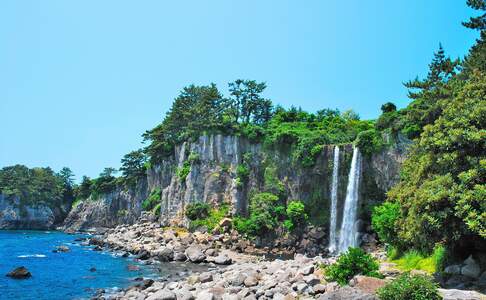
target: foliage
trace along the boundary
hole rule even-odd
[[[433,282],[432,278],[424,275],[411,275],[408,273],[404,273],[394,280],[376,291],[380,300],[400,300],[404,299],[411,300],[440,300],[442,298],[438,292],[438,288],[437,284]]]
[[[381,241],[393,244],[397,244],[396,237],[396,228],[395,230],[396,223],[400,216],[400,205],[397,203],[388,202],[384,202],[384,203],[374,208],[372,216],[372,225],[373,229],[378,235]]]
[[[200,219],[196,219],[190,222],[190,229],[194,230],[195,229],[199,227],[206,227],[208,230],[208,232],[212,232],[224,217],[226,217],[229,211],[229,206],[226,204],[224,204],[219,207],[211,209],[207,217]]]
[[[191,163],[187,160],[183,163],[182,167],[177,168],[176,173],[180,180],[180,181],[184,182],[189,174],[191,169]]]
[[[249,208],[250,214],[248,218],[235,218],[235,227],[240,233],[245,234],[251,237],[261,235],[277,226],[277,222],[275,208],[279,199],[276,195],[267,192],[255,194],[250,200],[250,204]]]
[[[361,121],[354,113],[348,113],[342,116],[338,111],[332,110],[323,110],[315,114],[308,113],[299,108],[292,107],[288,110],[278,107],[275,112],[274,117],[269,121],[264,139],[264,144],[268,147],[284,146],[291,147],[293,160],[301,164],[305,167],[312,167],[315,163],[317,157],[322,151],[324,145],[331,144],[349,143],[355,140],[359,132],[373,128],[373,123],[369,121]]]
[[[131,186],[135,185],[138,179],[146,175],[146,167],[145,165],[146,161],[146,157],[141,148],[140,150],[133,151],[127,154],[122,158],[121,162],[122,166],[120,168],[124,181],[126,185]]]
[[[466,83],[456,86],[459,90],[454,98],[441,102],[441,115],[433,124],[425,126],[424,131],[411,150],[407,160],[403,163],[401,182],[387,193],[389,199],[400,204],[400,217],[396,224],[397,237],[400,241],[400,248],[413,248],[428,254],[436,243],[450,245],[461,239],[484,239],[486,235],[486,146],[484,142],[486,125],[486,78],[485,74],[475,73]]]
[[[117,171],[113,168],[105,168],[102,173],[100,173],[99,177],[94,180],[92,185],[91,188],[91,194],[93,194],[96,196],[114,191],[117,186],[116,178],[114,175]]]
[[[325,274],[327,280],[338,282],[341,285],[346,285],[350,279],[357,275],[362,275],[381,278],[379,271],[378,273],[379,265],[377,261],[363,250],[360,248],[349,248],[347,252],[341,255],[334,264],[324,267]]]
[[[406,252],[402,255],[391,260],[391,262],[395,263],[399,269],[406,271],[417,270],[421,270],[431,274],[441,271],[446,257],[446,251],[444,247],[439,245],[434,248],[432,255],[423,255],[415,250],[410,250]]]
[[[211,208],[209,204],[201,202],[195,202],[197,203],[193,203],[186,205],[185,212],[186,217],[193,221],[197,219],[203,219],[208,217]]]
[[[374,153],[380,150],[384,143],[380,132],[374,129],[369,129],[359,133],[355,142],[356,146],[360,149],[361,153],[367,156],[369,156]]]
[[[307,213],[305,211],[305,206],[303,202],[298,200],[294,200],[290,202],[289,201],[286,211],[287,216],[292,223],[296,225],[304,224],[307,221],[308,217]]]
[[[2,168],[0,171],[0,193],[8,197],[18,196],[22,204],[31,205],[38,205],[43,204],[53,208],[59,208],[66,204],[70,206],[74,198],[73,193],[72,172],[67,168],[63,168],[59,174],[55,173],[51,168],[31,168],[21,165],[15,165]]]
[[[153,209],[152,211],[153,215],[158,216],[160,216],[161,212],[161,203],[157,203]]]
[[[153,210],[156,206],[156,205],[160,203],[161,199],[161,191],[159,188],[155,188],[157,189],[152,190],[150,194],[147,199],[146,199],[142,202],[142,206],[143,210],[148,211],[149,211]]]
[[[85,176],[83,176],[82,180],[80,185],[76,187],[75,191],[75,195],[76,199],[86,199],[91,195],[93,182],[89,177]]]

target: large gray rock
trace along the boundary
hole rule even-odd
[[[206,255],[204,254],[199,246],[195,245],[193,245],[186,249],[185,253],[188,258],[191,262],[198,263],[202,262],[206,259]]]
[[[447,266],[444,270],[445,273],[450,274],[461,274],[461,266],[459,265],[449,265],[451,266]]]
[[[461,268],[461,274],[465,276],[473,278],[477,278],[480,276],[481,272],[479,264],[474,260],[472,256],[470,256],[464,261],[465,265]]]
[[[486,299],[486,295],[478,293],[479,292],[473,291],[469,291],[453,289],[439,289],[439,292],[443,298],[443,300],[482,300]]]
[[[223,255],[221,254],[214,258],[214,263],[220,265],[230,265],[232,263],[232,259],[225,255]]]
[[[170,291],[164,289],[156,292],[152,295],[145,299],[148,300],[176,300],[176,295],[174,292]]]
[[[350,287],[344,287],[329,293],[322,294],[318,299],[321,300],[378,300],[378,299],[375,295],[363,293],[363,292],[357,289]]]

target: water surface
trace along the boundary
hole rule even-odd
[[[142,266],[131,259],[119,258],[109,253],[92,251],[91,247],[83,246],[73,241],[82,235],[70,235],[59,232],[27,231],[0,231],[0,299],[38,299],[42,300],[71,299],[79,299],[88,298],[95,293],[96,289],[101,288],[126,287],[133,283],[133,279],[137,277],[155,277],[160,274],[155,266]],[[14,279],[5,276],[9,271],[20,266],[25,266],[32,274],[31,278],[22,280]],[[53,249],[61,245],[67,245],[72,251],[65,253],[52,253]],[[127,265],[135,265],[140,266],[140,270],[130,272]],[[95,272],[90,271],[92,267],[96,268]]]

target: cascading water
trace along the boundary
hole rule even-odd
[[[358,148],[354,147],[353,154],[350,172],[349,172],[347,189],[343,215],[343,219],[341,227],[338,252],[341,253],[347,251],[349,247],[357,247],[357,233],[356,222],[359,186],[361,169],[361,156]]]
[[[339,147],[335,146],[334,150],[333,169],[332,177],[331,196],[331,209],[330,228],[330,232],[329,245],[328,250],[332,253],[336,251],[337,245],[337,235],[336,231],[337,223],[337,197],[338,188],[339,156]]]

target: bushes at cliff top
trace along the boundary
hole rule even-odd
[[[347,252],[341,254],[335,263],[328,266],[323,266],[325,274],[327,280],[337,282],[341,285],[346,285],[355,275],[362,275],[380,278],[382,278],[381,274],[378,272],[379,266],[378,262],[370,255],[360,248],[349,248]]]
[[[378,289],[377,293],[380,300],[404,300],[402,299],[411,300],[439,300],[443,298],[438,291],[438,286],[429,276],[421,275],[411,275],[408,273],[404,273],[383,287]]]

